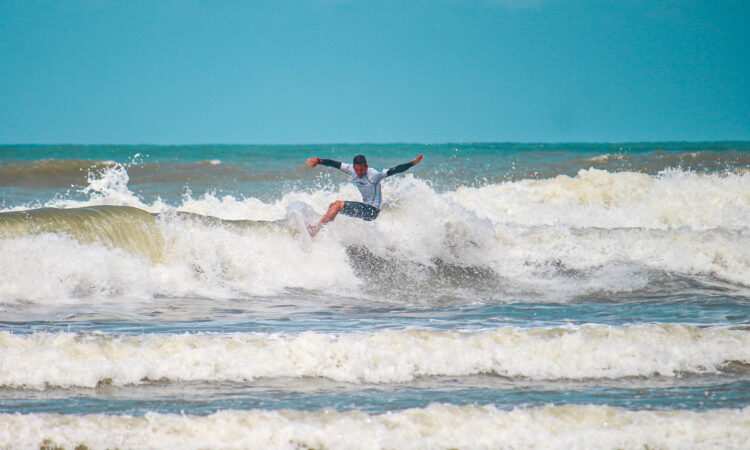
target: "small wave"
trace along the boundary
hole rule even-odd
[[[574,405],[525,408],[503,411],[491,406],[437,404],[374,416],[360,412],[312,411],[222,411],[205,416],[148,413],[140,417],[97,415],[30,414],[0,414],[0,446],[24,448],[185,448],[531,448],[747,448],[750,444],[750,409],[697,412],[683,411],[631,411],[604,406],[578,406]]]
[[[67,235],[82,243],[96,242],[111,248],[121,248],[141,255],[145,255],[156,261],[160,260],[164,245],[163,238],[156,225],[155,215],[133,207],[109,206],[98,206],[70,209],[45,208],[43,209],[0,213],[0,236],[7,238],[15,238],[50,233]]]
[[[640,148],[628,145],[606,147],[600,147],[598,151],[589,151],[593,148],[579,148],[581,158],[562,158],[550,164],[541,164],[534,166],[538,176],[553,177],[559,174],[573,174],[579,170],[591,167],[613,173],[626,171],[643,173],[649,175],[657,175],[665,170],[676,169],[689,172],[704,174],[731,173],[750,164],[750,155],[744,143],[736,146],[729,143],[715,147],[698,144],[684,146],[669,144],[664,145],[654,144],[646,144]]]
[[[620,153],[616,154],[612,154],[606,153],[608,154],[603,154],[592,157],[587,159],[587,161],[596,162],[606,162],[612,160],[619,160],[624,158],[624,155]]]
[[[274,222],[241,220],[230,221],[186,212],[150,213],[134,207],[106,205],[67,209],[48,208],[0,213],[0,251],[4,256],[0,261],[0,301],[30,300],[58,302],[76,298],[95,298],[148,297],[162,295],[223,297],[233,291],[220,287],[233,279],[242,283],[235,292],[264,293],[270,289],[257,289],[267,284],[257,274],[247,283],[242,281],[254,271],[274,268],[285,263],[278,258],[264,267],[244,266],[246,255],[239,253],[273,236],[304,254],[293,233],[283,220]],[[284,245],[267,243],[264,248],[273,253]],[[232,244],[238,239],[244,239],[246,245],[239,248]],[[261,258],[260,253],[256,251],[252,256]],[[259,259],[255,264],[262,264],[265,260]],[[272,283],[271,290],[280,288]],[[248,240],[248,233],[256,238]]]
[[[270,224],[266,221],[252,221],[244,220],[226,221],[214,217],[182,212],[173,212],[169,215],[151,213],[134,207],[103,205],[69,209],[49,208],[22,211],[0,212],[0,237],[9,238],[17,238],[48,234],[55,234],[70,237],[83,244],[99,243],[109,248],[119,248],[143,256],[147,256],[154,262],[161,262],[166,244],[162,224],[170,218],[177,221],[182,219],[192,223],[198,223],[209,226],[219,225],[229,229],[243,229]]]
[[[0,333],[0,385],[11,387],[81,386],[94,387],[101,383],[124,385],[153,380],[186,381],[246,381],[258,378],[319,377],[350,383],[389,383],[409,381],[421,376],[463,376],[483,374],[539,380],[609,378],[658,375],[672,377],[687,373],[716,373],[729,364],[750,364],[750,331],[705,328],[683,325],[638,325],[617,327],[596,325],[576,327],[531,329],[506,327],[478,333],[414,330],[396,330],[335,335],[312,332],[297,334],[259,334],[243,333],[226,335],[204,334],[115,336],[100,334],[69,333],[17,335],[6,332]]]
[[[496,221],[526,225],[565,225],[579,227],[615,228],[634,227],[662,229],[684,227],[695,229],[726,228],[743,229],[750,221],[750,176],[734,174],[699,174],[677,170],[663,171],[657,177],[637,172],[610,172],[596,169],[580,170],[575,177],[560,175],[553,178],[538,180],[526,180],[510,183],[494,184],[476,188],[465,187],[444,195],[480,217]]]

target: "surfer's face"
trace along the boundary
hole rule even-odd
[[[353,166],[357,177],[364,177],[366,174],[368,169],[368,165],[366,164],[354,164]]]

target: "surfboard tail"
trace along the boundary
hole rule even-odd
[[[300,212],[293,211],[291,215],[293,219],[294,224],[299,229],[299,233],[302,237],[303,241],[309,244],[312,243],[312,238],[316,233],[311,232],[310,226],[309,226]]]

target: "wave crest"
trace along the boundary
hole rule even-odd
[[[750,409],[697,412],[683,411],[630,411],[604,406],[551,406],[504,411],[490,406],[436,404],[374,416],[360,412],[312,411],[222,411],[205,416],[148,413],[141,417],[96,415],[33,414],[29,415],[0,414],[0,446],[38,448],[86,446],[92,448],[139,447],[166,448],[349,448],[552,448],[591,447],[592,443],[603,448],[744,448],[750,445]]]
[[[245,381],[257,378],[298,377],[322,377],[352,383],[383,383],[406,382],[421,376],[462,376],[484,374],[540,380],[562,379],[615,378],[639,376],[677,376],[684,373],[716,373],[729,364],[750,364],[750,332],[715,328],[704,329],[685,325],[638,325],[617,327],[592,325],[573,328],[527,328],[505,327],[479,333],[415,330],[397,330],[337,335],[308,332],[297,334],[259,334],[245,333],[226,335],[203,334],[118,336],[74,333],[16,335],[6,332],[0,332],[0,385],[14,387],[76,386],[94,387],[103,382],[124,385],[153,380],[188,381]]]

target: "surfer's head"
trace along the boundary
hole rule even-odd
[[[353,160],[353,167],[357,176],[361,178],[365,176],[368,170],[368,166],[367,161],[365,156],[360,154],[355,156]]]

